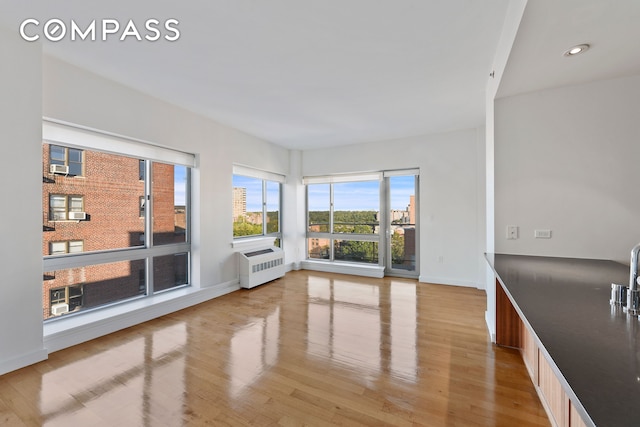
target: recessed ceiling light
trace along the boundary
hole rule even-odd
[[[586,51],[590,48],[590,44],[581,44],[575,46],[564,52],[564,56],[573,56],[577,55]]]

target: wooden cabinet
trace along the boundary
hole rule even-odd
[[[580,415],[572,404],[570,406],[569,427],[587,427],[586,423],[583,421]]]
[[[538,351],[538,386],[541,399],[550,417],[552,425],[560,427],[586,427],[586,424],[565,392],[546,358]]]
[[[518,314],[498,280],[497,279],[495,288],[496,296],[496,343],[503,346],[521,348],[520,335],[522,327],[522,323]]]
[[[551,366],[544,356],[539,356],[538,384],[541,396],[544,401],[548,413],[552,420],[553,425],[565,427],[568,426],[568,421],[569,415],[568,410],[569,400]]]
[[[521,350],[524,363],[534,384],[538,385],[538,361],[539,351],[532,334],[525,325],[521,321]]]

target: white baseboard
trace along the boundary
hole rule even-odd
[[[301,269],[301,266],[299,262],[292,262],[285,265],[285,270],[286,272],[297,271]]]
[[[44,324],[44,348],[50,353],[82,343],[150,320],[192,306],[240,289],[238,279],[205,288],[199,288],[187,287],[148,298],[141,299],[90,312],[77,314],[66,319],[58,319]]]
[[[47,350],[43,348],[32,352],[15,357],[11,359],[0,361],[0,375],[37,363],[47,359],[48,355]]]
[[[361,265],[353,263],[330,262],[314,261],[307,260],[301,262],[301,268],[307,270],[327,272],[362,276],[369,277],[380,278],[384,277],[384,267],[376,265]]]
[[[463,281],[455,279],[439,277],[432,276],[420,275],[418,281],[422,283],[440,284],[454,286],[469,287],[484,290],[484,287],[477,283],[468,281]]]

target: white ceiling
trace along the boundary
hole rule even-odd
[[[640,74],[640,0],[529,0],[498,91],[498,98],[526,92],[568,85],[580,84],[598,80]],[[562,54],[571,47],[583,43],[591,44],[589,51],[574,57],[566,57]]]
[[[14,31],[25,18],[73,20],[80,24],[112,17],[125,24],[131,18],[142,28],[146,18],[178,18],[181,35],[177,42],[100,41],[44,43],[45,53],[238,129],[289,148],[302,149],[363,142],[435,133],[484,125],[485,88],[508,5],[508,0],[321,0],[185,0],[115,0],[98,2],[86,0],[0,0],[0,23]],[[503,96],[571,82],[640,72],[637,44],[640,0],[530,0],[524,18],[498,94]],[[572,44],[583,42],[593,43],[593,49],[570,62],[560,54]],[[636,53],[632,61],[622,50],[621,41]],[[578,15],[569,15],[569,9],[578,9]]]

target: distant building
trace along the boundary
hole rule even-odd
[[[253,224],[257,224],[262,225],[263,223],[263,216],[262,212],[245,212],[244,219],[245,217],[246,222]],[[269,220],[269,218],[267,218],[267,223]]]
[[[403,264],[408,268],[406,269],[413,271],[415,270],[416,256],[416,231],[415,227],[409,227],[404,229],[404,260]]]
[[[409,213],[409,224],[411,224],[415,225],[416,223],[416,210],[415,199],[415,195],[411,195],[410,197],[410,201],[407,209]]]
[[[406,210],[398,210],[392,209],[390,212],[390,220],[393,222],[400,223],[407,222],[409,218],[408,217],[408,211]]]
[[[310,238],[308,245],[309,258],[314,259],[329,259],[330,255],[330,240],[325,238]]]
[[[233,187],[233,221],[237,222],[239,218],[243,217],[247,214],[246,207],[246,188],[240,187]]]

